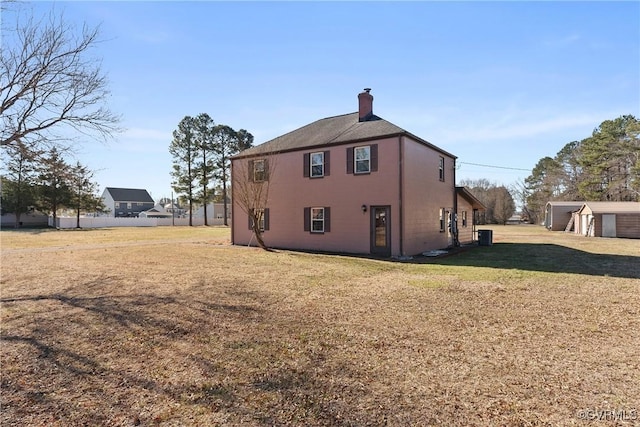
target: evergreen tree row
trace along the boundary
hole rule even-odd
[[[16,227],[20,227],[20,219],[23,214],[36,210],[53,216],[54,225],[61,209],[73,210],[76,215],[78,229],[80,226],[80,214],[88,212],[92,213],[103,211],[105,207],[100,196],[97,194],[98,186],[93,180],[93,172],[87,167],[78,162],[74,164],[68,163],[55,147],[46,151],[36,152],[19,143],[4,147],[5,158],[4,171],[2,178],[1,205],[2,213],[13,213],[16,217]]]

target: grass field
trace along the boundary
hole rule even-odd
[[[494,246],[473,248],[440,258],[419,258],[406,262],[282,251],[267,252],[252,248],[230,246],[228,228],[133,228],[73,231],[1,231],[1,426],[263,425],[350,426],[498,426],[639,425],[640,417],[640,240],[582,238],[533,226],[492,227]]]

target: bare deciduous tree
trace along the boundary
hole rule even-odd
[[[489,196],[493,210],[493,219],[496,223],[505,225],[509,219],[515,212],[515,203],[508,189],[504,186],[500,186],[489,190]]]
[[[7,146],[21,143],[33,150],[54,145],[61,145],[63,141],[69,141],[77,131],[90,137],[105,140],[121,130],[118,126],[120,118],[107,109],[105,102],[109,94],[106,77],[101,70],[101,62],[91,53],[98,43],[98,28],[90,28],[84,25],[80,31],[65,21],[63,16],[51,11],[47,17],[37,18],[30,12],[26,12],[16,5],[11,12],[6,6],[3,11],[3,20],[6,24],[15,15],[15,23],[3,25],[0,66],[0,114],[2,122],[0,133],[0,146]]]
[[[269,250],[263,238],[263,232],[268,226],[268,208],[269,190],[276,168],[276,158],[273,154],[247,159],[234,159],[232,163],[232,188],[234,204],[247,214],[252,231],[256,238],[257,243],[262,249]]]

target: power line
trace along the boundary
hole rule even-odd
[[[460,164],[470,165],[483,167],[499,169],[503,169],[521,171],[525,171],[530,172],[531,170],[529,169],[517,168],[500,166],[490,165],[481,164],[464,162],[457,162]]]

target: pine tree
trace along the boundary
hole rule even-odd
[[[38,187],[38,193],[37,204],[42,211],[50,213],[53,218],[54,227],[55,226],[59,209],[69,206],[71,197],[71,190],[69,186],[70,174],[70,167],[55,147],[48,151],[46,155],[42,157],[39,166]]]
[[[171,174],[174,179],[173,184],[173,188],[178,194],[182,194],[189,206],[189,225],[193,226],[193,206],[195,199],[195,195],[196,181],[198,177],[197,170],[197,161],[199,152],[195,135],[195,119],[189,116],[185,116],[179,124],[177,129],[173,133],[173,139],[168,150],[173,157],[173,170]]]
[[[101,197],[97,194],[98,190],[98,184],[93,181],[94,173],[87,167],[77,162],[74,166],[70,168],[69,184],[70,192],[70,205],[76,212],[76,227],[80,229],[80,218],[81,212],[98,212],[102,211],[106,208]]]
[[[2,177],[1,205],[2,213],[13,213],[15,216],[15,228],[21,227],[21,215],[26,213],[33,209],[36,203],[36,198],[35,185],[37,176],[36,165],[34,160],[33,151],[26,148],[23,144],[19,142],[3,148],[6,156],[4,167],[5,173]]]

